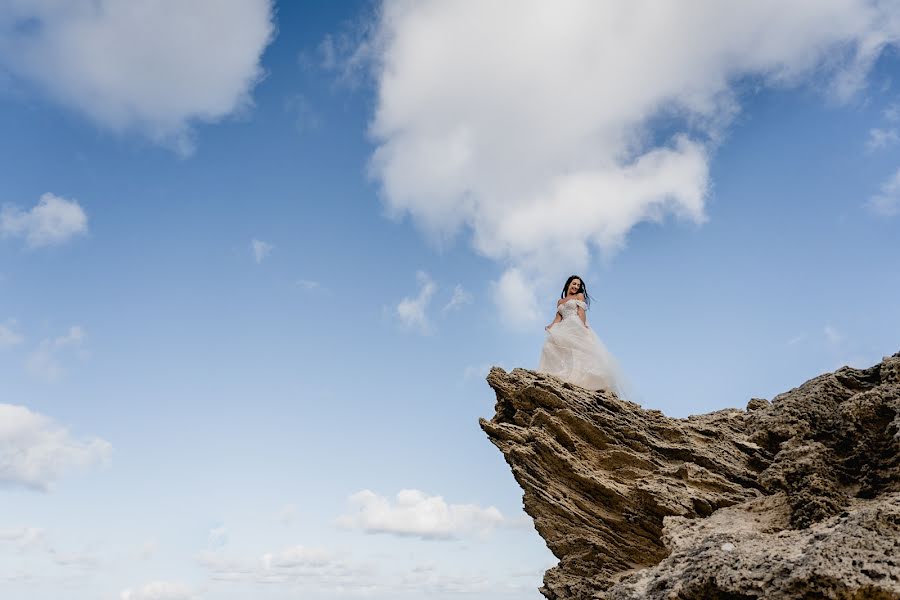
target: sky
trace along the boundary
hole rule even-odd
[[[900,350],[900,8],[896,0],[759,1],[751,4],[627,2],[356,2],[12,0],[0,4],[0,566],[0,596],[14,600],[419,599],[538,600],[542,573],[556,562],[521,508],[521,493],[502,457],[478,428],[478,417],[492,417],[494,397],[483,378],[491,366],[534,368],[563,282],[577,272],[594,298],[587,319],[621,365],[630,399],[678,418],[769,398],[843,365],[867,367]]]

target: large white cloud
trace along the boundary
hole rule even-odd
[[[368,490],[359,491],[348,499],[357,512],[340,517],[338,523],[344,527],[360,529],[369,533],[385,533],[403,536],[412,536],[427,539],[449,539],[465,533],[482,533],[504,524],[505,519],[498,509],[492,506],[482,507],[472,504],[449,504],[440,496],[430,496],[418,490],[406,489],[399,492],[393,501]]]
[[[163,0],[145,1],[123,0],[10,0],[0,3],[0,67],[46,91],[56,100],[85,114],[98,123],[115,131],[136,130],[183,153],[191,152],[190,123],[196,121],[216,121],[249,103],[249,93],[262,76],[260,57],[274,30],[271,0]]]
[[[73,438],[68,431],[45,416],[34,412],[23,406],[8,404],[0,404],[0,486],[19,486],[43,491],[49,489],[54,481],[69,471],[86,467],[107,460],[111,452],[111,445],[102,439],[94,438],[80,440]]]
[[[370,130],[378,145],[371,162],[372,175],[382,184],[384,202],[393,215],[410,215],[428,235],[442,240],[468,228],[475,250],[518,272],[499,283],[500,292],[513,281],[529,286],[548,273],[560,277],[586,268],[594,251],[615,252],[635,224],[673,216],[688,223],[703,224],[710,186],[709,157],[741,105],[736,83],[751,80],[758,85],[790,86],[811,83],[839,100],[856,93],[883,47],[900,39],[900,11],[895,0],[764,0],[736,3],[703,0],[675,3],[640,0],[601,2],[586,0],[504,2],[500,0],[420,1],[386,0],[373,41],[377,62],[378,104]],[[513,312],[528,317],[532,312],[527,305]],[[659,138],[659,122],[669,134]]]

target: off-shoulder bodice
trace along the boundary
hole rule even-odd
[[[577,316],[579,307],[586,310],[587,306],[585,302],[575,299],[569,299],[559,305],[558,311],[564,319],[573,316]]]

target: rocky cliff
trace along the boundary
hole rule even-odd
[[[804,598],[900,600],[900,352],[867,370],[845,368],[816,378],[771,400],[752,399],[745,410],[730,409],[679,420],[621,399],[609,392],[590,392],[534,371],[493,369],[486,380],[496,392],[496,416],[480,423],[492,443],[500,449],[524,492],[524,508],[560,563],[545,574],[542,594],[550,600],[686,599],[721,600]]]

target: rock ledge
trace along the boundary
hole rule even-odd
[[[487,380],[498,396],[493,419],[480,421],[491,442],[501,450],[524,492],[524,507],[560,564],[546,572],[541,593],[550,600],[589,599],[727,600],[801,598],[900,600],[900,352],[867,370],[846,368],[817,377],[769,402],[753,398],[745,411],[730,409],[678,420],[618,398],[611,392],[590,392],[533,371],[492,369]]]

